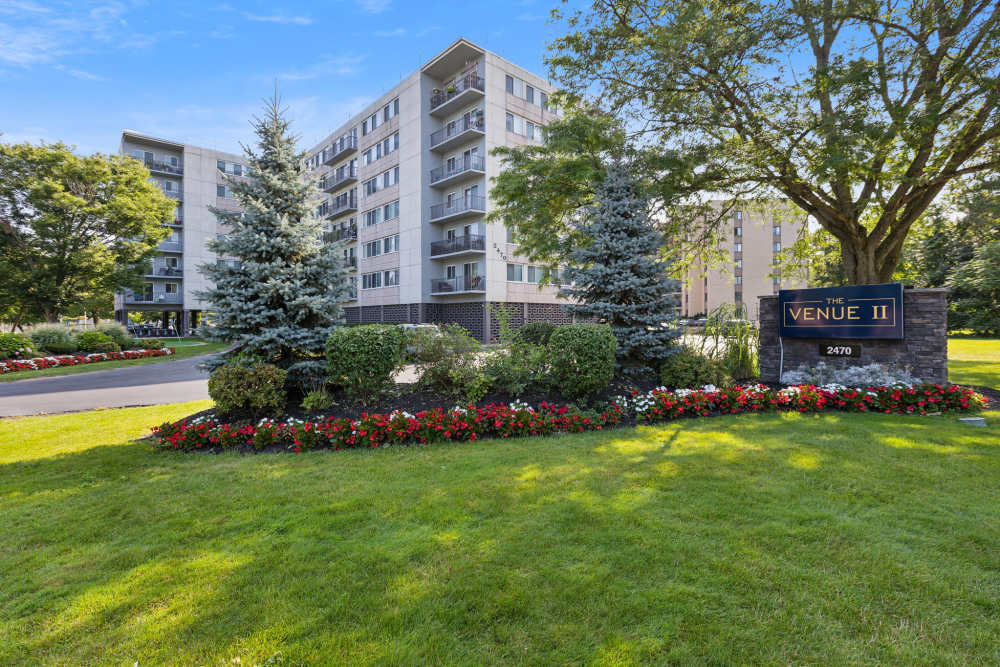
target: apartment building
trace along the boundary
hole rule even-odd
[[[782,268],[780,261],[782,249],[792,244],[807,224],[807,215],[789,202],[781,200],[751,202],[736,208],[725,222],[723,238],[719,248],[729,260],[717,264],[702,258],[693,263],[683,281],[681,300],[681,312],[684,317],[703,315],[726,303],[745,303],[750,319],[758,320],[758,297],[777,293],[781,289],[792,289],[806,287],[809,279],[804,271],[792,271]],[[724,202],[717,202],[716,207],[721,209]]]
[[[141,290],[120,293],[115,296],[115,316],[117,321],[128,324],[130,312],[155,312],[161,315],[164,327],[170,320],[182,333],[198,326],[203,312],[211,309],[211,305],[201,301],[194,293],[208,287],[206,279],[196,268],[201,264],[232,260],[218,257],[206,247],[206,241],[226,233],[208,207],[238,211],[238,207],[227,184],[226,176],[244,177],[249,173],[244,156],[212,150],[145,135],[131,130],[123,130],[118,152],[139,160],[149,169],[152,179],[167,196],[177,201],[174,218],[170,226],[170,236],[158,246],[159,252]]]
[[[316,213],[328,220],[328,239],[346,238],[345,256],[355,271],[354,299],[345,307],[348,323],[395,322],[425,323],[458,322],[482,341],[497,335],[497,324],[490,305],[501,304],[510,314],[514,326],[531,321],[570,322],[554,286],[539,287],[542,270],[520,258],[505,226],[484,221],[492,206],[488,188],[503,165],[491,152],[494,147],[541,142],[543,127],[557,115],[547,102],[552,88],[547,81],[464,39],[458,40],[310,149],[305,167],[317,181]]]

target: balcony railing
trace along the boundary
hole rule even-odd
[[[439,219],[447,218],[468,212],[474,212],[485,213],[486,198],[482,196],[476,196],[470,195],[463,197],[454,199],[451,203],[446,202],[432,205],[430,211],[430,219],[432,222]]]
[[[166,163],[153,160],[145,160],[144,165],[152,172],[164,173],[174,175],[183,175],[183,168],[179,166],[174,166]]]
[[[356,268],[358,264],[357,255],[350,255],[344,258],[345,265],[352,268]]]
[[[464,92],[471,89],[484,92],[484,79],[474,74],[468,74],[456,81],[444,90],[433,93],[430,102],[430,107],[432,111],[460,95]]]
[[[446,164],[431,170],[430,175],[430,180],[431,184],[448,179],[463,173],[474,171],[485,171],[485,160],[482,156],[476,155],[470,155],[457,160],[450,166]]]
[[[485,291],[485,276],[462,276],[454,278],[443,278],[431,279],[431,292],[436,294],[445,293],[480,292]]]
[[[183,268],[166,267],[161,265],[154,265],[146,275],[148,276],[163,277],[175,277],[179,278],[183,276]]]
[[[173,241],[163,241],[157,245],[157,250],[164,252],[183,252],[183,245],[181,241],[171,242]]]
[[[441,144],[470,131],[483,132],[485,128],[484,114],[480,113],[472,117],[464,117],[457,121],[450,123],[444,128],[435,132],[430,135],[430,144],[431,148],[437,147]]]
[[[319,181],[319,186],[323,191],[330,192],[346,184],[356,180],[358,174],[356,165],[349,165],[335,170]]]
[[[323,151],[323,164],[331,164],[350,152],[357,149],[357,138],[353,135],[349,134],[343,136],[338,139],[333,141],[331,145]]]
[[[331,205],[328,218],[334,218],[348,212],[357,210],[357,199],[355,191],[351,191],[349,197],[338,197]]]
[[[448,239],[431,243],[431,256],[445,255],[459,252],[470,251],[485,251],[485,235],[468,234],[458,236]]]
[[[169,198],[180,201],[182,198],[182,193],[179,191],[170,191],[162,190],[163,194]]]
[[[126,304],[180,304],[184,302],[180,293],[171,293],[135,294],[125,294],[124,300]]]
[[[342,239],[357,239],[357,226],[348,226],[350,227],[335,228],[323,234],[323,238],[325,242],[329,243],[338,241]]]

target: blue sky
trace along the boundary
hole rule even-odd
[[[318,140],[461,35],[543,76],[545,46],[558,32],[548,19],[556,0],[508,0],[504,2],[414,2],[410,0],[330,0],[322,3],[188,2],[0,0],[0,142],[62,141],[76,146],[80,153],[116,152],[123,127],[230,152],[253,138],[247,121],[271,92],[276,80],[304,149]]]

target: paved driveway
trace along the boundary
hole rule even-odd
[[[208,398],[207,375],[196,367],[206,357],[193,357],[187,359],[102,371],[94,371],[72,375],[19,380],[0,384],[0,417],[88,410],[106,407],[123,407],[172,403]]]

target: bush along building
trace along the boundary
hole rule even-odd
[[[248,172],[243,155],[226,153],[145,135],[131,130],[123,130],[119,152],[143,162],[150,172],[152,178],[167,196],[177,200],[174,218],[170,225],[171,235],[162,242],[141,290],[121,292],[115,296],[115,319],[128,325],[130,312],[159,313],[164,327],[172,321],[180,334],[199,326],[204,313],[211,310],[211,306],[196,297],[194,293],[207,288],[206,278],[195,267],[206,262],[233,261],[218,257],[206,248],[206,241],[227,233],[208,207],[238,211],[225,177],[246,177]]]
[[[520,258],[505,226],[484,222],[490,207],[489,186],[503,164],[489,152],[497,146],[541,142],[544,125],[557,114],[547,101],[552,88],[547,81],[461,38],[308,151],[307,169],[318,179],[317,214],[328,219],[330,237],[350,239],[345,255],[356,270],[354,300],[344,308],[348,323],[397,322],[422,323],[459,322],[481,341],[497,336],[494,304],[507,310],[514,328],[531,321],[570,322],[555,286],[538,286],[543,271]]]
[[[484,221],[490,209],[489,186],[503,164],[489,152],[497,146],[542,142],[543,127],[558,113],[548,104],[552,86],[545,80],[461,38],[307,151],[305,174],[316,182],[315,213],[327,222],[326,240],[348,239],[345,255],[354,273],[352,299],[344,308],[347,322],[458,323],[483,342],[497,336],[496,309],[504,308],[514,328],[531,321],[572,322],[556,286],[539,286],[543,270],[520,257],[506,227]],[[207,262],[232,261],[209,252],[204,242],[226,232],[207,207],[237,210],[225,177],[246,177],[245,158],[125,130],[119,151],[143,161],[165,193],[179,201],[171,237],[163,244],[142,292],[120,294],[116,299],[116,318],[125,323],[131,311],[155,311],[179,323],[184,331],[196,326],[212,308],[193,294],[208,287],[197,266]]]

